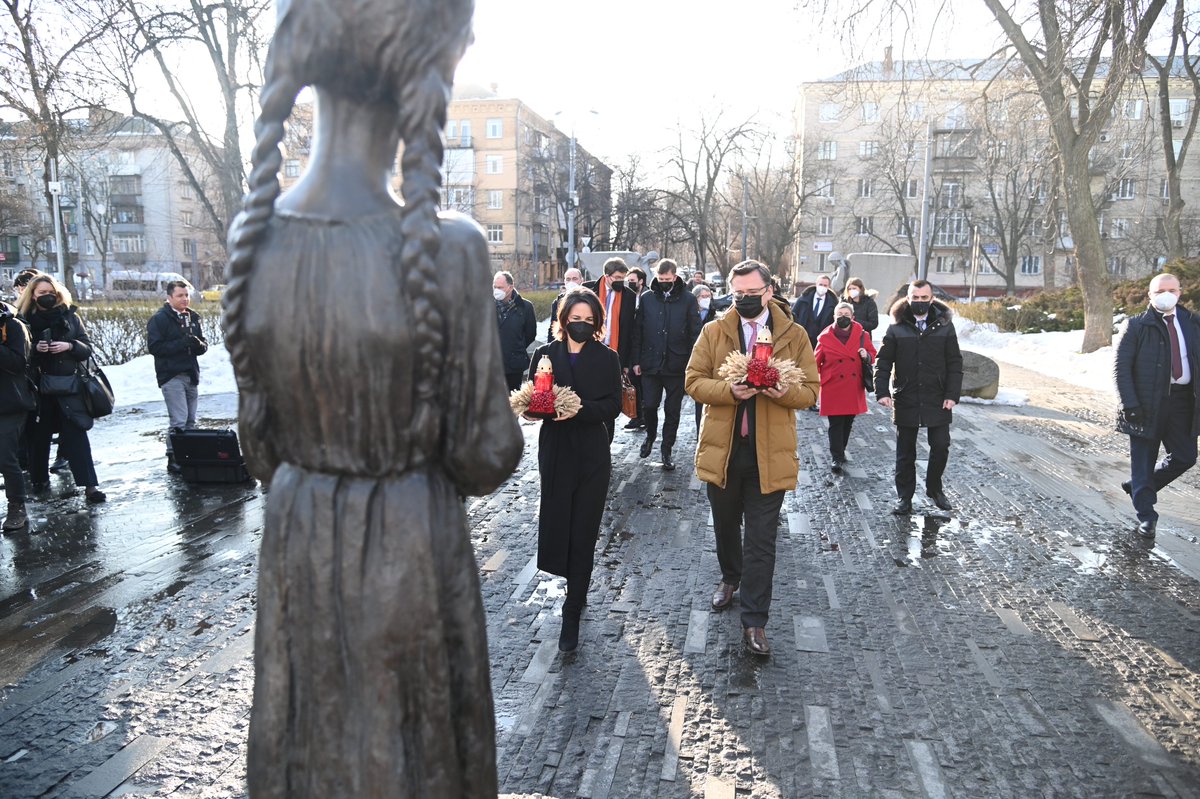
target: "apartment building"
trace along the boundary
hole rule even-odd
[[[499,96],[494,87],[457,86],[448,108],[443,165],[442,208],[468,214],[484,228],[493,268],[512,272],[521,287],[535,287],[559,280],[566,266],[569,206],[574,203],[576,214],[576,251],[607,249],[611,211],[611,169],[555,125],[555,121],[542,116],[518,99]],[[299,179],[311,149],[312,104],[298,104],[289,123],[281,183],[285,189]],[[570,196],[571,149],[574,149],[575,197]],[[393,181],[398,193],[403,194],[398,155]]]
[[[928,278],[953,294],[987,296],[1067,285],[1074,281],[1074,248],[1058,183],[1048,118],[1034,86],[1019,64],[1007,61],[892,61],[889,57],[802,87],[797,109],[798,149],[806,189],[805,217],[793,266],[797,279],[807,281],[831,269],[831,253],[892,252],[915,255],[920,249],[923,200],[929,199]],[[1093,196],[1099,211],[1107,267],[1116,280],[1146,275],[1157,268],[1166,252],[1164,222],[1168,193],[1152,71],[1131,79],[1090,156]],[[1187,205],[1183,225],[1188,252],[1200,244],[1195,204],[1200,201],[1200,161],[1187,159],[1180,194]],[[1170,102],[1171,127],[1182,136],[1191,112],[1191,90],[1181,75]],[[930,156],[930,178],[925,180],[926,153]]]
[[[86,278],[90,285],[101,288],[111,270],[178,272],[200,287],[220,280],[225,254],[200,202],[159,131],[142,121],[97,108],[85,119],[73,120],[70,134],[59,160],[60,206],[66,232],[64,255],[78,278]],[[2,252],[0,277],[6,284],[18,270],[30,266],[57,273],[57,248],[43,186],[44,156],[25,123],[9,123],[0,128],[0,189],[5,193],[7,213],[0,219]]]

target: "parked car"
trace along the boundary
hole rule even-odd
[[[722,275],[719,271],[715,271],[708,274],[706,282],[715,290],[723,289],[725,285],[725,281]]]
[[[205,301],[220,301],[226,286],[225,284],[216,284],[201,292],[201,298]]]

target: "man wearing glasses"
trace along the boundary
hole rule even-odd
[[[735,266],[729,276],[734,309],[702,328],[686,370],[685,385],[688,395],[705,406],[696,459],[697,477],[707,483],[722,579],[710,601],[714,611],[731,606],[735,590],[740,592],[744,645],[754,655],[767,656],[770,650],[765,631],[771,599],[777,532],[784,492],[796,488],[798,471],[795,411],[812,406],[817,400],[819,381],[810,338],[779,303],[772,302],[771,274],[765,265],[751,259]],[[803,373],[802,381],[782,391],[776,388],[758,389],[725,381],[717,373],[732,351],[751,353],[759,329],[764,327],[772,332],[775,359],[793,361]]]

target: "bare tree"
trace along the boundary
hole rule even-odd
[[[11,24],[4,25],[0,40],[0,101],[2,107],[15,112],[27,123],[40,145],[43,161],[43,185],[47,209],[53,208],[52,175],[56,174],[70,131],[67,117],[74,112],[99,104],[102,94],[88,58],[93,46],[111,31],[114,11],[110,0],[58,0],[52,3],[45,0],[0,0]],[[62,215],[52,215],[50,237],[52,241],[56,230],[65,251],[68,239]],[[68,253],[64,251],[63,284],[73,287],[73,270]],[[31,241],[30,257],[35,259],[41,244]]]
[[[789,151],[784,153],[781,165],[773,148],[762,147],[760,160],[743,175],[747,187],[747,203],[753,222],[755,257],[771,266],[775,271],[781,273],[787,252],[793,245],[800,231],[803,194],[801,171],[794,154],[790,149],[794,142],[789,141]]]
[[[615,170],[616,194],[611,238],[613,249],[635,251],[640,247],[659,250],[662,212],[656,201],[656,191],[648,185],[639,156],[634,155]]]

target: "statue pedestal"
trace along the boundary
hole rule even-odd
[[[978,353],[963,350],[963,374],[962,395],[987,400],[994,399],[998,393],[999,369],[996,363],[991,359]]]

